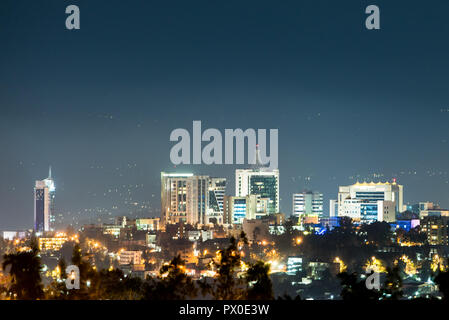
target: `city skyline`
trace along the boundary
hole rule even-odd
[[[300,193],[294,192],[290,194],[293,198],[292,212],[285,212],[281,210],[277,211],[273,211],[268,207],[269,198],[263,199],[264,196],[268,196],[268,194],[263,194],[257,195],[259,191],[255,190],[255,194],[248,190],[248,194],[245,193],[246,196],[255,195],[262,198],[256,201],[264,200],[268,202],[261,204],[265,211],[262,215],[278,213],[284,214],[288,217],[299,217],[301,216],[294,212],[299,212],[301,206],[298,207],[298,203],[304,205],[304,197],[299,200],[298,196],[308,194],[318,195],[320,198],[319,202],[315,203],[314,206],[319,205],[314,209],[321,210],[316,216],[317,220],[312,220],[307,223],[318,223],[319,219],[323,218],[348,216],[352,217],[352,214],[346,214],[334,211],[332,213],[330,206],[329,206],[327,211],[322,209],[325,202],[333,201],[336,206],[340,200],[343,206],[343,199],[340,195],[342,190],[353,190],[359,188],[372,192],[386,188],[392,188],[398,186],[400,191],[399,199],[392,202],[393,207],[389,209],[394,209],[390,215],[393,215],[393,218],[387,218],[388,221],[390,219],[395,220],[394,215],[398,215],[407,210],[406,206],[418,205],[418,203],[429,203],[437,205],[437,208],[441,208],[440,202],[430,202],[422,200],[407,202],[403,202],[403,185],[398,185],[395,178],[391,182],[387,181],[358,181],[349,186],[344,186],[340,185],[335,196],[330,196],[323,202],[323,194],[318,190],[311,190],[303,189]],[[196,182],[190,188],[198,189],[197,184],[203,180],[206,185],[206,189],[202,191],[205,195],[204,204],[200,207],[204,207],[199,214],[200,219],[196,223],[208,223],[208,218],[218,218],[217,213],[220,217],[217,223],[222,224],[226,220],[223,215],[223,208],[219,209],[213,210],[213,205],[210,199],[210,192],[216,192],[216,183],[224,183],[224,188],[220,191],[221,197],[213,200],[216,201],[221,201],[215,205],[222,206],[222,196],[234,198],[238,198],[242,196],[241,191],[230,193],[226,187],[234,184],[227,182],[227,178],[219,177],[214,177],[201,174],[199,175],[184,170],[183,172],[178,172],[174,171],[168,172],[161,172],[161,193],[164,189],[165,179],[176,179],[173,181],[178,181],[180,178],[183,181],[191,181],[186,184]],[[47,178],[40,180],[36,180],[35,192],[36,196],[34,200],[37,206],[36,199],[49,197],[48,204],[46,203],[42,209],[47,208],[41,213],[46,226],[45,231],[55,230],[55,220],[56,216],[61,214],[60,210],[56,209],[54,204],[55,192],[56,187],[52,176],[51,165],[49,168],[49,174]],[[254,167],[252,168],[235,170],[235,176],[234,180],[236,187],[241,183],[242,174],[250,175],[244,179],[250,178],[251,174],[262,175],[262,177],[269,177],[274,173],[276,177],[276,184],[275,189],[278,193],[279,169],[272,171],[268,168],[260,167]],[[117,215],[111,215],[107,218],[114,221],[116,217],[127,216],[138,218],[152,217],[161,218],[163,222],[166,213],[162,210],[164,201],[162,199],[160,209],[154,214],[149,214],[145,212],[141,215],[136,215],[132,212],[121,212]],[[44,230],[40,230],[41,227],[37,227],[38,220],[36,220],[37,215],[36,207],[35,205],[34,220],[34,230],[42,234]],[[75,221],[71,221],[76,225],[80,225],[87,222],[78,216]],[[56,225],[56,229],[73,224],[69,222],[66,222],[62,224]],[[268,180],[263,182],[256,179],[256,183],[272,183]],[[183,209],[188,215],[193,213],[194,211]],[[37,197],[37,192],[42,188],[42,195]],[[32,229],[33,228],[19,227],[16,230]],[[186,222],[192,221],[199,218],[188,218]],[[390,199],[391,196],[386,196],[386,200]],[[348,195],[349,195],[349,191],[345,191]],[[383,206],[383,200],[380,205]],[[351,210],[357,209],[351,207]],[[215,211],[217,210],[221,211],[221,213]],[[350,192],[355,195],[354,191]],[[244,188],[248,188],[246,184]],[[388,201],[385,203],[389,203],[392,201]],[[377,216],[377,208],[375,213]],[[51,210],[51,215],[48,211]],[[347,210],[347,208],[342,210]],[[447,210],[443,208],[442,210]],[[356,220],[358,221],[360,217]]]
[[[291,194],[307,189],[321,191],[324,196],[324,211],[329,212],[329,199],[335,199],[339,186],[362,181],[390,181],[394,178],[404,186],[404,203],[431,201],[449,208],[449,134],[447,130],[449,111],[447,74],[449,47],[446,41],[448,24],[445,14],[449,9],[449,4],[441,2],[424,8],[416,1],[378,2],[382,9],[382,29],[373,33],[364,28],[366,4],[334,3],[327,1],[306,1],[302,3],[234,2],[212,5],[202,1],[194,11],[182,1],[173,5],[144,3],[133,7],[115,0],[106,7],[98,3],[80,1],[82,28],[71,33],[64,28],[64,4],[3,1],[0,5],[0,41],[6,45],[0,53],[0,107],[3,113],[0,122],[0,230],[29,228],[33,227],[33,183],[45,177],[48,167],[52,164],[57,193],[55,206],[59,212],[83,217],[110,212],[122,215],[134,210],[143,216],[160,216],[160,171],[184,171],[234,180],[234,171],[246,166],[174,166],[170,164],[170,132],[176,128],[190,128],[193,120],[201,120],[207,128],[279,128],[280,211],[291,215]],[[229,194],[235,194],[234,183],[229,183]]]

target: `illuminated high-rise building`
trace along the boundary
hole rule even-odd
[[[226,191],[226,178],[209,178],[209,200],[206,220],[206,223],[213,222],[213,223],[222,224],[223,222],[223,202]]]
[[[236,197],[244,197],[248,195],[260,195],[260,197],[268,199],[268,214],[279,213],[279,170],[277,169],[271,170],[267,168],[262,168],[258,169],[236,169]]]
[[[206,223],[206,218],[207,210],[209,202],[209,176],[197,176],[195,175],[187,179],[187,191],[186,195],[187,215],[187,223],[194,225],[199,224],[201,225]]]
[[[49,169],[49,177],[43,180],[39,180],[35,182],[34,195],[34,228],[35,232],[40,233],[51,231],[53,230],[54,219],[55,201],[55,186],[54,181],[51,174],[51,166]]]
[[[297,193],[293,194],[292,198],[293,202],[293,209],[292,216],[299,218],[299,222],[306,223],[311,223],[318,224],[319,220],[323,215],[323,194],[319,192],[305,191],[301,193]]]
[[[161,172],[161,219],[162,225],[171,224],[182,222],[194,225],[202,225],[211,222],[210,217],[217,217],[217,223],[222,222],[223,200],[226,184],[225,179],[217,178],[211,178],[208,176],[197,176],[190,173],[182,174]]]
[[[404,211],[403,200],[403,187],[394,181],[391,183],[387,182],[383,183],[380,182],[376,183],[372,182],[368,183],[358,183],[348,186],[340,186],[338,196],[338,217],[346,216],[363,223],[367,223],[377,221],[381,221],[392,222],[396,221],[396,214]]]
[[[260,196],[260,199],[267,199],[267,213],[272,214],[279,213],[279,169],[272,169],[262,166],[258,146],[256,146],[255,159],[255,165],[250,169],[236,169],[235,192],[237,197],[245,197],[248,195],[256,195]]]
[[[183,222],[187,222],[187,183],[189,178],[193,177],[193,174],[189,173],[185,174],[178,174],[161,172],[161,217],[162,225]]]

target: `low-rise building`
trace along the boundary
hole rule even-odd
[[[121,250],[119,257],[119,261],[120,265],[126,265],[130,264],[137,265],[141,264],[142,258],[142,251],[129,251],[123,250],[122,252]]]

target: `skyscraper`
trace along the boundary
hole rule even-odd
[[[55,202],[55,185],[51,175],[51,166],[49,169],[49,177],[43,180],[38,180],[35,182],[34,195],[34,229],[36,233],[41,233],[53,230]]]
[[[319,220],[323,215],[323,194],[319,192],[305,191],[301,193],[296,193],[292,195],[293,205],[293,209],[292,216],[300,218],[299,222],[306,223],[313,223],[318,224]]]
[[[209,201],[208,206],[206,223],[212,222],[220,224],[224,223],[223,222],[223,202],[226,191],[226,178],[210,178],[209,183]]]
[[[162,225],[183,222],[187,222],[187,180],[194,175],[190,173],[184,174],[166,173],[161,171],[161,219]]]
[[[161,172],[161,219],[162,225],[184,222],[193,225],[210,223],[210,217],[217,217],[217,223],[222,222],[223,200],[226,184],[226,180],[221,178],[211,178],[208,176],[197,176],[190,173],[182,174]]]
[[[207,210],[209,202],[209,176],[195,176],[195,175],[187,179],[187,203],[186,201],[187,209],[187,223],[194,225],[199,224],[206,224],[206,218]]]
[[[236,169],[236,197],[244,197],[248,195],[259,195],[263,198],[268,198],[268,214],[279,213],[279,170],[277,169],[271,170],[267,168],[260,168],[256,169]]]
[[[262,166],[260,159],[260,151],[257,144],[255,155],[255,165],[250,169],[236,169],[235,191],[237,197],[245,197],[248,195],[260,195],[260,201],[266,200],[267,204],[266,212],[269,214],[279,213],[279,169],[272,169]]]

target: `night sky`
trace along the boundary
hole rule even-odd
[[[237,0],[217,1],[111,1],[1,0],[0,9],[0,230],[33,228],[33,189],[35,180],[46,178],[51,164],[57,189],[56,200],[57,213],[85,218],[98,214],[123,215],[133,212],[140,216],[160,216],[160,172],[179,170],[229,178],[228,194],[234,194],[234,166],[173,166],[170,162],[170,132],[177,127],[192,130],[192,120],[201,120],[204,128],[254,128],[279,128],[279,156],[281,211],[291,214],[291,193],[307,188],[324,192],[326,213],[329,199],[336,198],[338,186],[365,180],[383,181],[395,178],[404,186],[405,202],[434,201],[449,208],[449,34],[449,1],[349,1],[321,0],[293,1]],[[365,9],[370,4],[380,5],[382,30],[370,31],[365,28]],[[65,30],[65,6],[77,4],[81,12],[81,30]]]

